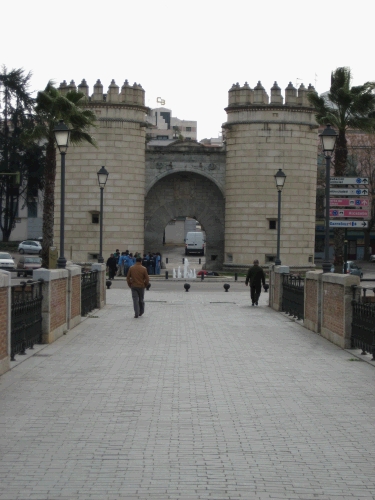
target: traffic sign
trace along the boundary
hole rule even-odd
[[[344,228],[349,227],[354,229],[358,229],[367,228],[368,226],[368,221],[356,221],[344,220],[346,221],[340,220],[330,220],[329,223],[329,227],[340,227]]]
[[[363,218],[368,217],[370,211],[366,210],[354,210],[336,209],[331,209],[330,212],[330,216],[335,217],[354,217]]]
[[[330,179],[330,183],[333,184],[353,184],[360,185],[364,184],[367,185],[368,183],[368,179],[367,177],[361,178],[363,177],[331,177]]]
[[[330,198],[330,206],[349,206],[353,207],[360,206],[368,206],[369,204],[368,198],[361,199],[345,198]]]
[[[358,189],[338,188],[330,189],[330,195],[336,196],[340,195],[341,196],[368,196],[369,192],[368,189],[356,188]]]

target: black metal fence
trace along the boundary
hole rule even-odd
[[[372,361],[375,361],[375,289],[366,289],[365,287],[353,286],[352,314],[351,344],[353,348],[361,349],[363,355],[370,353],[372,354]],[[368,290],[374,291],[374,296],[367,295]]]
[[[282,288],[283,286],[282,305],[282,311],[287,313],[292,316],[300,320],[304,318],[304,279],[301,277],[288,274],[284,274]]]
[[[34,281],[30,281],[11,286],[11,360],[15,361],[15,354],[24,355],[26,349],[33,349],[33,345],[42,342],[42,288],[43,280]]]
[[[83,272],[81,275],[81,316],[86,316],[89,312],[98,307],[97,289],[98,283],[98,271],[92,271],[88,272]]]

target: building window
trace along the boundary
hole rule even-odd
[[[92,223],[95,224],[99,224],[99,222],[100,218],[99,213],[96,213],[92,214]]]
[[[278,229],[277,228],[277,221],[275,220],[269,220],[269,229],[274,230]]]
[[[37,218],[37,202],[35,201],[31,201],[33,202],[28,202],[28,218]]]
[[[156,139],[163,140],[167,140],[170,138],[166,135],[167,136],[163,135],[158,135],[157,134]]]
[[[192,128],[190,127],[186,127],[186,131],[189,132],[193,131],[192,130]]]

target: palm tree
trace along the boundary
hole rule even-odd
[[[329,123],[335,128],[338,133],[334,155],[334,176],[342,176],[347,172],[348,148],[346,136],[348,129],[372,133],[375,131],[375,95],[373,91],[375,88],[375,82],[367,82],[359,86],[350,86],[352,78],[350,68],[344,67],[340,67],[331,73],[331,84],[329,92],[320,96],[314,92],[308,94],[309,102],[315,107],[316,113],[316,119],[319,124],[324,125]],[[344,229],[335,229],[334,234],[334,242],[335,264],[341,267],[343,262],[342,258],[344,241]]]
[[[85,141],[95,146],[95,141],[90,132],[90,127],[94,126],[95,118],[95,114],[90,110],[85,107],[87,100],[83,93],[75,91],[68,91],[64,96],[50,81],[47,85],[44,91],[37,92],[35,111],[39,122],[33,131],[33,138],[40,141],[46,141],[46,158],[44,176],[43,230],[42,257],[44,267],[48,268],[49,258],[49,249],[53,244],[54,208],[54,196],[56,171],[56,150],[54,132],[54,127],[59,120],[63,120],[67,126],[71,129],[70,140],[71,144],[77,144]]]

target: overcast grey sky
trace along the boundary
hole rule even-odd
[[[283,90],[291,80],[293,84],[313,84],[319,93],[328,90],[331,71],[340,66],[349,66],[352,70],[354,85],[375,79],[375,68],[372,57],[375,4],[373,0],[351,1],[347,0],[283,1],[235,0],[230,2],[217,0],[192,0],[185,2],[162,0],[112,0],[105,2],[75,2],[68,0],[62,2],[20,0],[16,2],[3,1],[1,7],[2,54],[0,62],[10,69],[21,67],[33,73],[32,90],[41,90],[51,78],[58,84],[63,80],[75,79],[77,86],[84,77],[91,88],[99,77],[106,90],[112,79],[121,87],[125,79],[142,84],[146,92],[146,106],[157,107],[156,98],[162,97],[175,116],[181,119],[198,120],[198,138],[217,137],[226,118],[227,92],[234,82],[242,84],[246,81],[253,88],[259,79],[268,92],[275,79]]]

